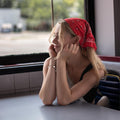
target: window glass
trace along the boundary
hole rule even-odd
[[[84,0],[55,0],[54,3],[54,7],[55,17],[55,21],[56,23],[59,19],[63,19],[69,17],[73,17],[84,18]]]
[[[48,40],[50,33],[51,29],[51,0],[0,0],[0,56],[10,55],[27,54],[35,53],[48,52],[48,48],[49,44]],[[53,0],[54,4],[54,10],[55,24],[58,19],[63,19],[69,17],[77,17],[84,18],[84,0]]]

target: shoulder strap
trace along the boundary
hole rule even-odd
[[[89,64],[85,69],[82,74],[80,78],[80,80],[82,80],[85,73],[86,73],[90,70],[92,69],[92,64]]]

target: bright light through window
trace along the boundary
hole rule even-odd
[[[48,40],[50,34],[51,28],[51,1],[49,0],[0,0],[0,56],[10,55],[23,54],[39,53],[48,52],[49,43]],[[75,17],[84,18],[84,0],[53,0],[54,4],[55,24],[57,20],[62,19],[69,17]]]

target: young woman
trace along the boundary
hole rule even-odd
[[[89,103],[93,103],[99,81],[105,75],[106,71],[105,67],[104,66],[99,58],[96,53],[96,47],[95,40],[90,27],[89,23],[85,20],[78,18],[68,18],[58,22],[53,29],[51,33],[50,39],[52,39],[52,42],[49,48],[49,53],[50,57],[49,58],[45,60],[43,68],[43,82],[39,95],[45,105],[51,105],[56,98],[59,105],[67,105],[73,102],[82,97]]]

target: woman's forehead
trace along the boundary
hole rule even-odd
[[[61,25],[58,23],[57,23],[55,27],[55,29],[54,34],[58,34],[60,30]]]

